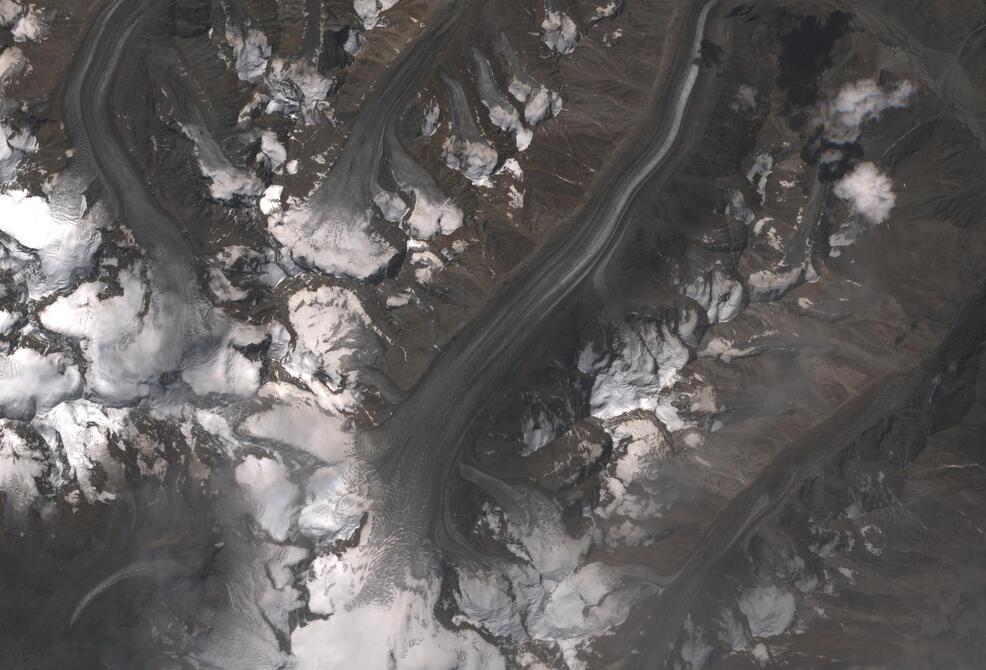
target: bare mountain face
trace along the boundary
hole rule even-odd
[[[834,2],[402,0],[105,0],[90,2],[0,0],[0,592],[0,646],[8,668],[559,668],[980,668],[986,655],[986,539],[983,528],[986,391],[979,372],[986,329],[983,175],[986,171],[986,5],[980,2]]]

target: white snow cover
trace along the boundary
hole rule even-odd
[[[62,353],[43,354],[28,348],[20,348],[10,354],[0,355],[0,414],[8,417],[29,419],[38,411],[44,411],[57,405],[61,402],[80,393],[82,384],[82,376],[70,357]]]
[[[495,149],[486,142],[470,141],[454,135],[448,138],[443,147],[443,157],[447,165],[452,169],[458,170],[467,178],[476,183],[481,183],[493,173],[498,159]]]
[[[181,125],[183,133],[195,143],[195,153],[199,167],[204,176],[210,179],[210,193],[215,200],[229,201],[258,198],[264,191],[264,184],[254,175],[233,165],[225,155],[217,142],[207,133],[205,129],[193,124]]]
[[[706,667],[706,663],[715,650],[705,639],[704,631],[700,626],[696,625],[689,614],[685,617],[680,654],[683,665],[676,665],[676,667],[689,670],[701,670]]]
[[[162,374],[182,368],[181,333],[175,333],[170,316],[176,296],[150,293],[149,283],[142,278],[140,267],[121,269],[117,279],[123,294],[105,295],[107,285],[100,281],[82,283],[72,293],[59,297],[39,313],[40,322],[47,329],[80,340],[80,346],[89,363],[86,373],[86,388],[98,397],[116,402],[125,402],[146,395]],[[233,328],[218,318],[213,325],[216,337],[215,345],[186,362],[181,378],[199,394],[252,395],[258,383],[257,364],[249,360],[233,346],[257,343],[264,336],[260,331],[242,327]]]
[[[378,25],[380,18],[380,14],[395,6],[399,0],[354,0],[354,10],[366,29],[371,29]]]
[[[653,519],[661,510],[661,505],[655,501],[651,483],[656,478],[660,461],[670,450],[659,424],[654,418],[630,414],[622,418],[608,421],[605,427],[612,437],[615,445],[614,456],[615,462],[603,475],[600,499],[593,515],[609,522],[601,526],[603,542],[609,546],[640,546],[653,541],[653,534],[640,524]]]
[[[49,28],[43,15],[43,10],[39,9],[36,5],[30,4],[26,12],[16,21],[11,31],[15,42],[36,41],[42,41],[48,34]]]
[[[571,53],[575,48],[580,36],[577,25],[567,14],[554,10],[548,9],[542,26],[544,32],[542,40],[549,48],[563,55]]]
[[[887,219],[895,203],[896,199],[891,178],[880,171],[873,162],[863,162],[856,166],[836,183],[833,191],[836,196],[849,202],[854,212],[864,217],[873,224],[880,224]]]
[[[751,167],[747,174],[747,178],[751,185],[755,186],[760,197],[761,203],[765,202],[766,198],[766,185],[774,165],[774,159],[768,152],[762,152],[756,158],[754,163]]]
[[[505,34],[501,33],[499,47],[500,52],[508,64],[512,76],[508,88],[509,93],[520,102],[525,104],[524,116],[529,125],[537,125],[546,119],[556,115],[562,111],[563,103],[560,95],[550,90],[531,76],[525,69],[520,61],[519,57],[509,42]]]
[[[16,323],[20,320],[21,316],[19,313],[6,310],[0,310],[0,337],[6,336],[11,330]]]
[[[103,208],[96,206],[84,215],[86,201],[82,197],[66,199],[62,208],[55,201],[50,205],[43,197],[31,196],[25,191],[12,190],[0,195],[0,230],[12,237],[25,247],[35,251],[39,261],[38,275],[28,284],[32,297],[39,298],[65,287],[79,271],[90,268],[93,256],[100,243],[97,221],[105,214]]]
[[[181,372],[181,377],[197,395],[204,396],[211,394],[230,395],[244,397],[255,395],[259,387],[259,365],[245,356],[235,347],[255,344],[262,340],[262,336],[258,330],[233,326],[227,331],[226,336],[218,347],[210,351],[200,360],[190,360]]]
[[[28,131],[23,129],[18,131],[6,123],[0,121],[0,185],[8,184],[15,178],[18,165],[25,155],[35,153],[38,149],[37,139]]]
[[[366,39],[362,31],[353,26],[349,26],[348,29],[346,39],[343,44],[343,50],[352,57],[355,57],[365,44]]]
[[[261,136],[260,154],[258,156],[258,160],[272,171],[278,171],[287,159],[287,151],[283,144],[279,141],[276,133],[272,131],[264,130]]]
[[[269,230],[276,240],[290,252],[292,258],[300,264],[314,267],[329,274],[365,279],[381,273],[399,251],[370,229],[371,215],[370,209],[335,208],[330,211],[318,211],[306,205],[284,211],[274,198],[276,193],[269,190],[262,206],[267,212]]]
[[[616,15],[618,11],[622,8],[623,3],[622,0],[611,0],[604,5],[600,5],[596,6],[590,21],[594,23],[606,18],[610,18]]]
[[[0,489],[5,497],[4,512],[9,516],[19,517],[25,513],[32,503],[39,495],[36,479],[45,475],[46,465],[43,455],[32,449],[21,436],[14,431],[11,422],[0,419]]]
[[[307,60],[286,60],[276,56],[270,64],[270,68],[266,82],[271,95],[266,107],[266,113],[278,113],[288,115],[300,114],[306,123],[311,123],[325,121],[334,122],[334,114],[327,99],[335,87],[336,81],[333,77],[325,77],[319,72],[316,64]]]
[[[521,455],[526,456],[531,455],[555,439],[561,430],[561,424],[559,420],[538,403],[534,402],[523,415],[521,434],[525,446]]]
[[[746,84],[742,84],[737,89],[734,100],[730,107],[737,110],[743,109],[749,111],[755,110],[757,105],[757,93],[754,88]]]
[[[615,425],[611,430],[614,441],[623,451],[616,462],[614,473],[624,485],[628,485],[642,478],[649,478],[653,473],[658,459],[669,452],[669,447],[658,427],[652,420],[633,418]]]
[[[614,354],[596,355],[590,343],[579,359],[579,368],[583,373],[595,375],[590,401],[592,415],[602,419],[609,419],[636,409],[652,410],[673,431],[684,426],[668,400],[661,398],[661,392],[671,386],[678,378],[678,371],[688,362],[690,353],[687,347],[669,326],[648,320],[621,323],[614,334]]]
[[[463,619],[496,635],[508,636],[518,643],[530,638],[557,644],[569,668],[576,670],[586,667],[576,654],[579,648],[624,621],[640,589],[630,590],[610,567],[598,562],[581,564],[591,541],[588,535],[578,538],[571,537],[563,527],[559,506],[539,494],[502,485],[512,499],[512,511],[506,511],[507,546],[522,562],[504,563],[495,572],[460,569],[459,592],[456,597]]]
[[[441,258],[436,254],[428,249],[427,243],[416,240],[408,240],[408,249],[410,253],[409,260],[409,265],[413,268],[416,281],[422,284],[428,284],[434,277],[434,275],[444,268],[444,264]]]
[[[0,92],[4,89],[11,78],[22,72],[28,67],[28,63],[21,50],[16,47],[9,47],[0,54]]]
[[[858,139],[863,125],[878,118],[885,110],[905,107],[916,88],[908,81],[900,82],[894,89],[883,91],[875,80],[870,78],[846,83],[835,97],[822,107],[821,120],[825,127],[826,136],[830,141],[838,143],[852,143]]]
[[[528,149],[534,135],[532,131],[524,127],[520,120],[518,112],[512,106],[506,106],[495,103],[491,103],[487,105],[489,112],[490,121],[496,126],[507,132],[514,134],[518,152]]]
[[[422,122],[421,131],[423,136],[428,137],[432,136],[437,130],[439,125],[440,109],[437,99],[433,97],[425,108],[422,118]]]
[[[276,460],[269,458],[260,458],[249,455],[235,468],[235,476],[237,483],[248,491],[254,504],[254,517],[259,525],[275,540],[281,542],[286,541],[297,507],[298,489],[290,480],[287,468]]]
[[[684,286],[684,294],[699,303],[706,311],[710,324],[728,322],[742,310],[744,293],[743,287],[741,283],[728,275],[720,266],[716,265],[710,272],[697,275],[693,280]]]
[[[328,668],[356,667],[375,670],[503,670],[506,665],[498,650],[469,629],[449,630],[439,624],[433,613],[438,600],[440,583],[437,577],[409,580],[408,588],[392,591],[387,598],[361,598],[374,555],[373,549],[362,544],[348,549],[340,556],[329,554],[317,557],[313,563],[308,584],[309,606],[313,613],[326,617],[309,622],[291,632],[291,646],[298,670],[324,670]]]
[[[796,603],[793,595],[774,585],[756,587],[743,593],[739,600],[740,609],[746,617],[753,637],[769,637],[781,634],[788,629],[793,622],[796,612]]]
[[[82,283],[74,292],[60,297],[40,312],[39,319],[44,327],[55,332],[80,339],[82,351],[90,363],[86,376],[89,388],[98,395],[123,400],[145,394],[149,383],[164,371],[158,359],[159,352],[166,349],[162,344],[174,335],[148,316],[142,317],[146,288],[137,269],[124,269],[117,277],[123,293],[102,299],[101,294],[109,287],[100,281]]]
[[[555,116],[562,111],[563,103],[560,95],[541,85],[531,93],[523,98],[517,97],[520,101],[525,102],[525,120],[532,125],[536,125],[547,119]],[[517,91],[515,86],[511,92]]]
[[[244,32],[237,27],[228,24],[226,28],[226,38],[233,50],[235,62],[234,66],[239,78],[249,83],[256,83],[263,77],[272,53],[272,49],[268,42],[266,35],[261,31],[254,28],[250,28]]]
[[[514,135],[518,151],[523,151],[528,148],[533,137],[533,132],[525,127],[521,121],[519,113],[498,89],[489,61],[476,49],[473,58],[477,68],[477,76],[480,93],[480,100],[487,109],[491,123],[501,129]]]
[[[442,200],[435,200],[424,190],[408,185],[401,188],[407,188],[414,196],[414,204],[410,216],[404,221],[403,226],[415,239],[423,240],[432,239],[439,235],[448,235],[461,227],[463,222],[463,214],[460,208],[449,198]]]
[[[385,190],[379,190],[373,198],[373,201],[379,210],[384,219],[391,222],[401,222],[407,213],[408,209],[407,203],[398,194]]]
[[[818,279],[818,275],[811,261],[811,257],[806,257],[800,264],[787,267],[777,267],[773,269],[759,271],[749,275],[746,282],[751,302],[769,302],[779,299],[789,291],[803,282],[812,283]]]
[[[6,27],[12,25],[15,20],[22,10],[22,8],[20,4],[14,0],[0,0],[0,26]]]
[[[33,424],[39,431],[50,449],[54,452],[60,442],[61,450],[71,469],[71,473],[88,503],[115,498],[109,490],[115,485],[122,472],[122,468],[109,451],[110,435],[123,433],[127,410],[102,407],[88,400],[79,399],[60,404],[35,418]],[[99,488],[93,478],[94,469],[98,465],[111,480]]]
[[[338,464],[349,459],[352,448],[352,435],[345,430],[344,423],[340,417],[296,395],[283,386],[271,389],[267,385],[261,391],[261,396],[268,395],[276,396],[279,400],[269,408],[252,415],[238,427],[241,432],[252,437],[286,445],[306,452],[319,459],[328,465]]]
[[[284,369],[304,382],[325,407],[345,410],[352,400],[351,392],[347,391],[347,377],[355,371],[353,356],[362,353],[371,353],[378,345],[379,334],[355,293],[348,289],[332,286],[322,286],[315,289],[304,289],[291,296],[288,301],[290,324],[295,336],[292,349],[284,361]]]
[[[452,78],[442,75],[442,80],[448,91],[452,109],[452,119],[450,123],[450,133],[443,147],[443,158],[448,166],[461,172],[474,183],[483,184],[494,171],[498,158],[495,149],[484,137],[474,118],[471,105],[461,84]]]
[[[298,519],[298,526],[301,533],[314,539],[330,542],[350,539],[358,528],[364,513],[368,510],[370,503],[361,488],[362,476],[351,464],[334,467],[323,467],[313,473],[307,484],[305,502]]]
[[[14,238],[22,245],[30,249],[38,250],[61,241],[66,232],[54,219],[45,198],[34,196],[23,190],[12,190],[5,193],[0,193],[0,230]]]

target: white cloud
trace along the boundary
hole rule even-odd
[[[842,143],[852,143],[858,139],[863,125],[878,118],[885,110],[905,107],[915,91],[914,85],[907,81],[900,82],[895,88],[884,91],[874,79],[862,79],[844,85],[838,94],[824,106],[822,113],[826,138],[833,142]]]
[[[844,200],[849,201],[853,210],[873,223],[878,224],[886,220],[895,203],[896,197],[892,189],[892,179],[881,172],[873,162],[865,162],[858,165],[835,184],[834,191],[835,195]]]

